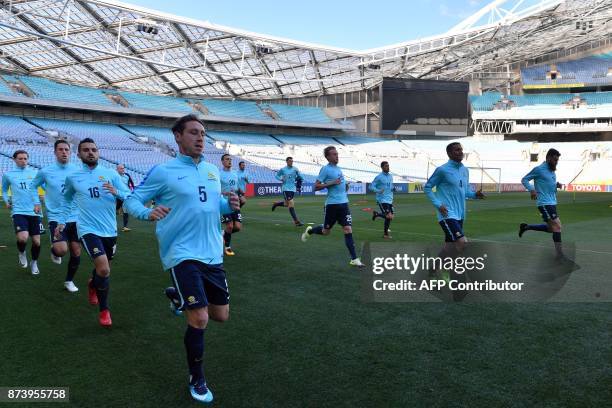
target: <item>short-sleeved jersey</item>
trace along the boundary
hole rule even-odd
[[[282,182],[282,191],[287,191],[296,192],[296,187],[297,179],[302,176],[297,168],[293,166],[289,167],[290,166],[285,166],[278,171],[275,177]]]
[[[332,182],[340,178],[340,184],[330,186],[327,188],[328,192],[325,205],[332,204],[340,204],[349,202],[346,190],[346,183],[341,168],[336,165],[329,164],[322,167],[317,178],[318,181],[324,184]]]

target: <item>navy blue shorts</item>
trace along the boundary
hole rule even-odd
[[[324,207],[324,225],[323,223],[325,229],[331,229],[337,221],[341,226],[352,226],[352,216],[349,207],[348,203],[343,203],[341,204],[329,204]]]
[[[539,210],[542,216],[543,221],[546,222],[554,220],[558,218],[558,214],[557,212],[556,205],[547,205],[543,206],[538,206],[538,210]]]
[[[242,222],[242,216],[240,211],[239,210],[228,214],[223,214],[221,220],[222,223],[228,223],[233,221],[236,222]]]
[[[388,213],[394,214],[394,208],[392,204],[388,203],[378,203],[379,209],[380,209],[382,214],[385,215],[390,214]]]
[[[445,236],[445,242],[454,242],[461,238],[465,236],[463,230],[463,220],[451,219],[450,218],[438,222],[443,229]]]
[[[16,214],[12,216],[13,220],[14,227],[15,233],[18,233],[26,231],[32,236],[44,234],[45,230],[41,220],[41,216],[35,216]]]
[[[58,223],[55,221],[51,221],[48,225],[49,232],[51,237],[52,244],[59,242],[78,242],[80,241],[78,237],[77,231],[76,222],[70,222],[66,223],[65,227],[58,239],[55,239],[55,231],[57,227]]]
[[[229,304],[229,291],[223,264],[206,264],[199,261],[191,260],[187,260],[180,263],[170,270],[171,277],[173,284],[179,295],[180,304],[180,309],[195,309],[207,306],[208,304],[219,305],[225,305]]]
[[[111,261],[116,253],[116,245],[117,237],[102,237],[92,234],[86,234],[81,237],[81,243],[92,260],[102,255],[106,255],[108,260]]]
[[[294,199],[295,192],[291,191],[283,191],[284,200],[289,201]]]

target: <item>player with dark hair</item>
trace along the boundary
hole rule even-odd
[[[463,225],[467,212],[465,203],[466,199],[481,199],[486,198],[481,190],[474,192],[470,189],[469,180],[469,171],[462,163],[464,156],[462,145],[456,141],[446,146],[446,152],[449,158],[448,162],[436,168],[434,172],[424,186],[424,192],[436,209],[438,221],[445,235],[445,245],[439,256],[443,257],[462,252],[467,242],[463,229]],[[436,193],[432,191],[436,186]]]
[[[357,256],[353,239],[352,230],[352,217],[349,206],[349,202],[347,192],[350,185],[346,182],[341,169],[338,165],[338,152],[334,146],[329,146],[324,149],[324,156],[328,160],[328,164],[322,167],[317,178],[315,185],[315,191],[327,189],[328,191],[324,209],[324,223],[314,227],[308,226],[300,238],[305,242],[312,234],[323,235],[329,235],[334,224],[338,222],[343,228],[345,243],[351,257],[349,264],[353,266],[361,267],[365,266]]]
[[[246,185],[250,182],[249,180],[250,176],[246,170],[246,164],[243,160],[238,163],[239,169],[237,172],[238,180],[238,185],[237,194],[240,199],[240,207],[242,208],[246,203]]]
[[[78,154],[83,164],[81,168],[66,177],[64,195],[66,203],[64,210],[59,217],[58,225],[55,231],[55,239],[59,239],[66,227],[67,222],[70,218],[72,203],[76,203],[79,213],[77,221],[77,233],[82,245],[92,260],[95,266],[88,284],[90,304],[99,304],[99,323],[103,326],[112,326],[112,321],[108,305],[109,281],[111,262],[116,252],[117,229],[116,210],[116,199],[123,199],[130,193],[115,170],[98,165],[99,151],[94,141],[88,137],[81,140],[78,146]]]
[[[376,200],[380,210],[380,213],[374,210],[372,218],[373,222],[377,217],[384,218],[384,233],[383,238],[388,239],[392,238],[389,234],[389,230],[390,224],[394,217],[393,196],[394,188],[393,181],[393,177],[390,173],[389,163],[384,160],[381,164],[382,173],[378,174],[370,185],[369,189],[376,193]]]
[[[133,180],[130,174],[125,171],[125,164],[118,164],[116,170],[125,186],[129,191],[133,191],[135,187]],[[129,216],[128,212],[122,212],[122,219],[123,223],[122,232],[128,232],[132,229],[128,228]],[[116,211],[122,210],[123,200],[117,198]]]
[[[242,227],[242,216],[239,209],[222,215],[222,223],[225,224],[224,233],[224,243],[225,247],[224,252],[226,256],[233,256],[235,254],[231,247],[232,234],[239,232]],[[222,194],[229,196],[237,192],[238,188],[238,176],[236,172],[231,170],[232,164],[232,160],[230,154],[223,154],[221,160],[223,167],[220,172],[220,178]]]
[[[40,252],[40,235],[44,233],[44,228],[41,221],[41,213],[40,200],[37,192],[30,190],[30,185],[38,171],[27,167],[29,156],[25,150],[16,150],[12,156],[15,163],[15,168],[3,174],[2,179],[2,192],[7,208],[11,210],[17,244],[19,265],[23,268],[27,268],[28,264],[27,256],[25,252],[28,238],[31,238],[31,274],[36,276],[40,273],[37,262]],[[11,196],[9,196],[9,187],[11,191]]]
[[[30,185],[32,191],[35,195],[39,186],[45,189],[45,206],[47,210],[48,226],[51,242],[51,261],[57,264],[61,264],[63,255],[70,254],[64,285],[65,289],[70,292],[77,292],[78,290],[73,281],[80,264],[81,247],[77,231],[76,222],[78,218],[78,210],[74,201],[70,207],[65,220],[66,226],[62,233],[56,239],[55,232],[61,215],[67,205],[64,197],[65,183],[67,176],[78,171],[79,167],[70,162],[71,146],[66,140],[57,140],[54,144],[54,151],[56,162],[40,170]]]
[[[302,178],[302,177],[298,169],[293,166],[293,157],[287,157],[286,160],[287,165],[278,171],[275,178],[283,182],[282,187],[282,192],[284,197],[284,201],[279,201],[272,204],[272,212],[278,207],[287,207],[295,225],[299,227],[304,225],[298,218],[295,211],[294,196],[297,189],[297,181]]]
[[[220,230],[220,215],[240,209],[237,195],[232,192],[226,192],[227,200],[222,192],[218,167],[204,161],[204,126],[197,116],[189,115],[179,119],[172,129],[180,151],[177,157],[150,170],[144,180],[125,201],[124,208],[137,218],[143,220],[157,221],[156,232],[163,269],[169,270],[174,287],[166,289],[166,293],[171,299],[173,308],[186,311],[187,327],[184,338],[190,377],[189,388],[192,399],[207,403],[213,401],[213,395],[207,385],[203,369],[204,347],[204,335],[209,319],[221,322],[227,321],[229,317],[229,294],[223,263],[223,245]],[[158,206],[154,209],[146,208],[143,204],[155,197]]]
[[[562,247],[561,233],[562,225],[556,207],[557,203],[556,190],[563,187],[562,183],[557,182],[556,175],[556,170],[561,153],[555,149],[551,149],[547,152],[545,162],[532,169],[528,174],[523,177],[521,181],[523,185],[530,193],[531,199],[536,201],[537,207],[541,214],[544,224],[534,224],[520,223],[518,234],[520,238],[527,231],[537,231],[551,233],[555,248],[556,253],[558,258],[564,258]],[[529,183],[534,179],[534,184]]]

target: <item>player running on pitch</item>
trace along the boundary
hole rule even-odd
[[[224,231],[224,243],[225,247],[224,252],[226,256],[233,256],[235,254],[231,247],[231,243],[232,235],[239,232],[242,227],[242,216],[239,209],[222,215],[222,223],[225,224]],[[232,160],[230,154],[223,154],[221,159],[223,167],[220,172],[222,194],[229,196],[236,193],[238,189],[238,176],[236,172],[231,169],[232,165]]]
[[[346,182],[341,169],[338,165],[338,153],[335,147],[329,146],[324,149],[324,156],[328,160],[328,164],[322,167],[317,178],[315,185],[315,191],[326,189],[328,190],[324,212],[324,223],[314,227],[308,226],[300,238],[305,242],[312,234],[323,235],[329,235],[333,226],[337,222],[342,226],[344,235],[345,244],[351,256],[350,265],[360,267],[365,266],[357,256],[352,233],[352,217],[349,206],[349,202],[347,193],[349,186]]]
[[[76,222],[78,218],[78,210],[74,201],[68,211],[65,228],[56,240],[55,232],[62,213],[67,204],[64,197],[65,183],[67,176],[79,170],[78,166],[70,163],[71,146],[66,140],[57,140],[54,144],[54,152],[57,162],[40,170],[32,182],[31,187],[33,194],[37,194],[38,187],[43,187],[45,191],[45,206],[47,210],[48,226],[51,242],[51,261],[57,264],[61,264],[63,255],[70,253],[64,285],[65,289],[70,292],[78,292],[77,288],[73,281],[80,264],[81,247],[77,231]]]
[[[532,169],[528,174],[523,177],[521,181],[523,185],[530,193],[531,199],[536,201],[536,205],[542,216],[544,224],[534,224],[520,223],[518,234],[520,238],[527,231],[537,231],[551,233],[557,257],[564,258],[562,247],[561,233],[562,225],[556,208],[557,202],[556,191],[564,186],[556,180],[556,170],[561,153],[555,149],[550,149],[546,155],[546,161]],[[533,186],[529,181],[534,180]]]
[[[55,238],[58,239],[64,231],[70,215],[70,209],[74,200],[79,212],[77,223],[77,232],[82,244],[95,266],[88,284],[90,304],[99,304],[99,323],[103,326],[112,326],[112,321],[108,304],[109,283],[111,262],[116,252],[117,231],[116,208],[116,199],[125,199],[129,192],[116,171],[99,165],[99,151],[94,141],[88,137],[81,140],[78,146],[78,154],[83,163],[80,169],[66,177],[64,197],[66,201],[63,212],[59,217],[58,226],[55,230]]]
[[[38,193],[31,190],[30,185],[37,173],[35,169],[27,167],[29,156],[25,150],[16,150],[12,156],[15,163],[15,168],[3,174],[2,179],[2,193],[7,207],[11,211],[16,237],[19,264],[23,268],[27,268],[28,264],[27,256],[25,252],[28,238],[31,238],[31,274],[36,276],[40,273],[37,262],[40,252],[40,235],[45,232],[41,220],[41,208]],[[7,193],[10,187],[11,196]]]
[[[279,180],[283,182],[282,187],[282,192],[285,200],[273,203],[272,210],[273,211],[278,207],[287,207],[295,225],[299,227],[304,225],[298,218],[295,211],[294,197],[297,189],[297,183],[299,179],[303,178],[297,168],[293,166],[293,157],[286,157],[286,163],[287,165],[279,170],[275,176]]]
[[[392,238],[389,234],[389,230],[390,224],[394,217],[393,196],[394,188],[393,181],[393,177],[390,173],[389,164],[387,161],[382,161],[381,166],[382,172],[375,177],[369,188],[372,191],[376,193],[376,201],[379,207],[380,213],[374,210],[372,218],[373,222],[377,217],[384,218],[384,231],[383,238],[388,239]]]
[[[229,293],[223,263],[223,245],[220,229],[220,216],[239,209],[239,198],[232,192],[227,192],[227,198],[222,193],[219,170],[213,165],[204,161],[204,124],[194,115],[187,115],[177,120],[172,129],[180,152],[177,157],[152,169],[143,181],[125,201],[124,208],[139,219],[157,221],[156,232],[163,269],[169,270],[174,287],[166,289],[166,294],[170,296],[176,309],[185,311],[187,326],[184,338],[190,377],[189,390],[193,399],[206,403],[213,401],[213,395],[206,383],[203,367],[204,349],[204,335],[209,319],[222,322],[229,319]],[[157,205],[154,209],[146,208],[143,204],[155,198]]]

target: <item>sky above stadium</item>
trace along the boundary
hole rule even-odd
[[[173,1],[161,0],[123,0],[124,2],[181,16],[193,18],[244,30],[302,41],[358,50],[378,47],[443,33],[487,4],[491,0],[310,0],[306,1],[292,0],[177,0]]]

